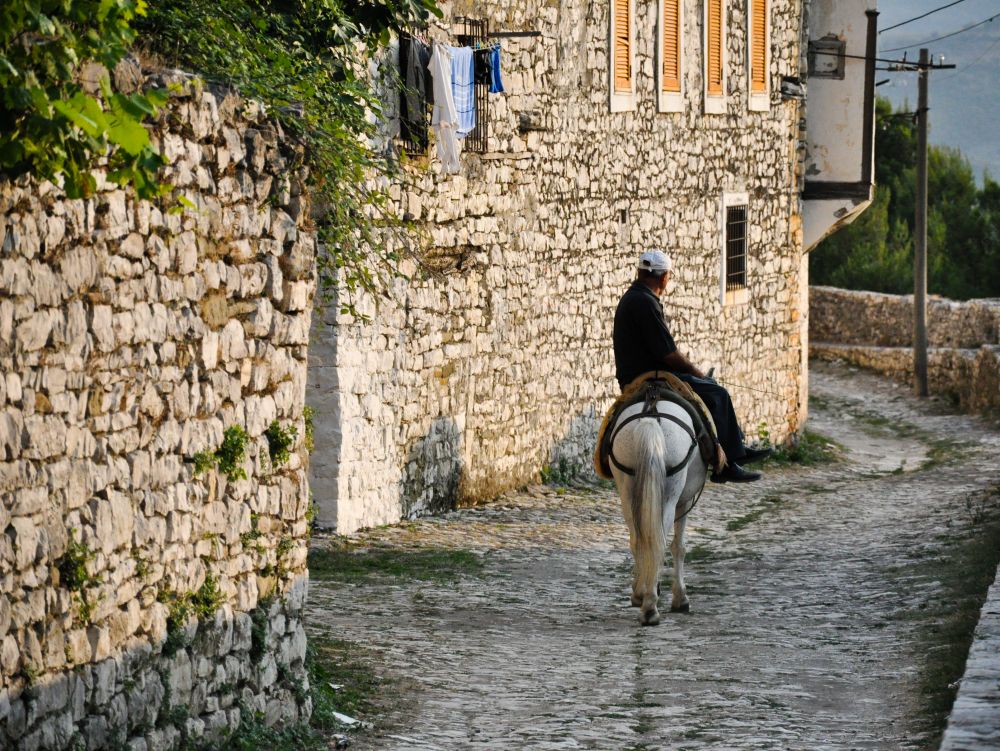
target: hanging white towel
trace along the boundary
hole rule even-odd
[[[452,88],[454,101],[457,113],[457,134],[459,138],[463,138],[475,128],[476,117],[474,61],[474,50],[470,47],[452,47],[448,50],[452,57]]]
[[[431,124],[435,131],[437,146],[437,153],[445,173],[458,173],[460,168],[460,149],[456,129],[459,121],[452,90],[452,58],[449,46],[435,43],[433,47],[429,70],[433,78],[433,87],[434,103]]]

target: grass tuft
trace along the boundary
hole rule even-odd
[[[308,564],[311,577],[324,580],[351,582],[367,581],[380,578],[449,581],[464,575],[477,575],[482,572],[483,564],[479,556],[468,550],[438,548],[406,550],[369,548],[363,549],[352,549],[348,546],[330,549],[314,548],[309,551]]]

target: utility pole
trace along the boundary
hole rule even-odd
[[[928,397],[928,339],[926,322],[927,300],[927,246],[928,140],[928,96],[929,52],[927,48],[920,48],[918,78],[918,105],[917,114],[918,140],[916,178],[914,278],[914,328],[913,335],[914,357],[914,390],[917,396]]]

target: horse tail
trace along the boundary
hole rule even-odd
[[[667,447],[662,428],[656,419],[641,419],[636,421],[635,428],[637,432],[635,444],[638,449],[631,506],[633,522],[636,536],[636,581],[640,592],[648,593],[655,603],[659,573],[664,557],[666,544],[663,523],[663,511],[666,493],[666,457]]]

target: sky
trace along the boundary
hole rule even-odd
[[[930,139],[933,144],[956,146],[969,158],[978,179],[988,169],[993,179],[1000,180],[1000,16],[992,21],[972,30],[941,41],[933,41],[926,44],[935,62],[944,54],[944,63],[958,65],[957,69],[933,71],[929,78]],[[948,4],[951,0],[879,0],[879,56],[899,60],[905,52],[909,61],[918,58],[919,46],[906,49],[893,49],[930,40],[984,20],[1000,13],[1000,0],[965,0],[922,19],[894,29],[888,27]],[[878,71],[876,81],[889,80],[877,88],[877,93],[890,99],[898,107],[908,104],[910,109],[915,108],[917,99],[917,73]]]

